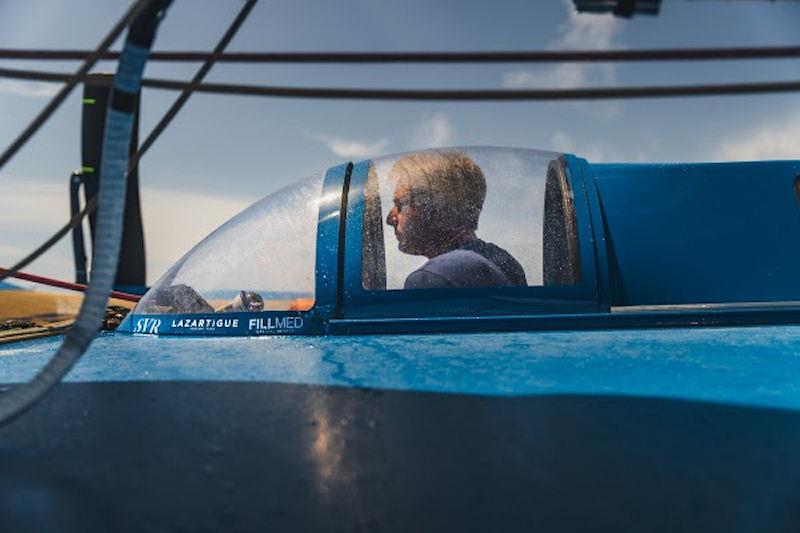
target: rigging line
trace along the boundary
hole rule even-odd
[[[84,292],[88,289],[88,285],[79,283],[74,283],[52,278],[24,272],[15,272],[12,277],[23,280],[54,287],[70,290]],[[111,290],[110,297],[133,302],[137,302],[141,299],[140,295]],[[5,273],[7,270],[0,267],[0,274]]]
[[[783,46],[777,47],[680,48],[625,50],[575,50],[541,51],[471,51],[456,52],[440,51],[416,52],[411,51],[385,52],[229,52],[218,56],[216,62],[243,63],[465,63],[495,63],[604,62],[653,61],[698,61],[721,60],[773,59],[800,57],[800,46]],[[89,51],[71,50],[0,49],[0,59],[27,60],[81,60],[87,57]],[[153,53],[150,61],[185,62],[198,62],[207,60],[212,54],[196,51],[162,51]],[[105,60],[117,60],[120,52],[108,51],[101,56]]]
[[[500,89],[452,90],[398,89],[322,88],[260,86],[212,83],[200,84],[195,91],[214,94],[331,99],[431,101],[551,101],[643,98],[666,97],[741,95],[794,92],[800,91],[800,81],[778,81],[749,83],[640,87],[611,87],[564,89]],[[144,79],[143,86],[151,88],[179,89],[185,86],[185,82],[151,79]]]
[[[116,39],[134,18],[140,14],[149,4],[152,0],[136,0],[116,24],[112,28],[94,51],[86,57],[81,67],[66,79],[66,84],[50,101],[33,120],[7,148],[0,156],[0,170],[38,130],[61,104],[76,85],[80,82],[99,59],[102,54],[107,51]]]
[[[257,0],[246,0],[245,4],[211,53],[194,76],[189,85],[184,88],[182,92],[131,158],[128,171],[133,168],[171,122],[201,83],[212,67],[238,31],[256,4]]]
[[[33,71],[17,69],[0,68],[0,78],[16,79],[21,80],[52,82],[60,82],[58,83],[69,81],[72,75],[65,73],[61,73],[37,71]]]
[[[202,67],[198,70],[189,86],[187,86],[132,156],[130,158],[126,172],[126,176],[137,164],[175,117],[189,98],[196,87],[207,74],[213,65],[216,58],[228,45],[250,13],[257,0],[247,0],[245,4]],[[75,227],[80,224],[85,216],[93,212],[97,207],[97,195],[89,200],[84,208],[73,216],[68,222],[46,241],[32,252],[5,271],[0,268],[0,281],[13,276],[28,265],[37,259]]]
[[[800,80],[784,81],[689,85],[577,88],[565,89],[414,89],[330,88],[265,86],[218,83],[201,83],[193,87],[193,91],[214,94],[300,98],[371,100],[441,101],[552,101],[673,97],[743,95],[796,92],[800,91]],[[0,68],[0,77],[53,82],[62,81],[69,75],[65,74]],[[142,87],[171,90],[183,90],[194,85],[183,81],[147,78],[142,80]]]
[[[539,89],[461,90],[318,88],[259,86],[212,83],[203,84],[194,89],[198,92],[217,94],[304,98],[373,100],[482,101],[532,101],[617,99],[663,97],[708,96],[776,93],[800,91],[800,81],[649,87],[608,87],[577,89]],[[187,85],[182,82],[152,79],[143,81],[143,85],[150,88],[179,89]]]

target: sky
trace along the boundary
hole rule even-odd
[[[414,149],[444,146],[507,146],[571,152],[594,162],[709,161],[800,158],[800,94],[574,102],[396,102],[290,99],[196,94],[139,164],[149,281],[154,282],[168,267],[208,233],[249,204],[295,180],[343,162]],[[799,45],[800,2],[664,0],[660,15],[626,20],[606,15],[578,15],[569,0],[482,2],[458,0],[336,0],[260,0],[227,50],[232,51],[418,51],[616,49]],[[216,65],[207,81],[297,86],[429,88],[551,88],[800,80],[800,59],[693,63],[430,65]],[[44,127],[0,173],[0,266],[9,266],[35,248],[69,218],[68,175],[80,165],[80,90],[76,90]],[[129,5],[129,0],[1,0],[0,5],[0,48],[94,48]],[[175,0],[161,26],[154,50],[211,50],[241,8],[241,0]],[[58,85],[0,79],[0,150],[6,147],[58,90]],[[69,238],[65,240],[26,270],[70,280],[74,277]],[[140,138],[144,138],[177,95],[175,91],[143,90]],[[200,64],[147,64],[146,76],[188,80]],[[71,72],[79,62],[0,61],[2,67]],[[114,72],[113,62],[103,62],[93,70]]]

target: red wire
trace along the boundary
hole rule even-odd
[[[84,292],[87,288],[87,284],[73,283],[37,275],[21,272],[10,273],[9,277],[15,278],[55,287]],[[110,296],[115,298],[134,302],[138,302],[142,297],[139,295],[116,291],[111,291]],[[0,273],[5,274],[9,274],[8,270],[0,267]]]

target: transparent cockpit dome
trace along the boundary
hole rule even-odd
[[[307,310],[314,306],[315,290],[316,231],[324,172],[319,172],[260,200],[227,222],[194,247],[154,284],[137,306],[135,313],[197,313],[269,310]]]
[[[354,176],[350,191],[354,205],[362,215],[351,222],[361,226],[359,233],[345,232],[350,245],[361,245],[361,290],[372,291],[440,288],[538,286],[580,283],[581,275],[574,201],[564,154],[512,148],[468,147],[417,151],[368,160],[366,175]],[[135,314],[169,314],[270,311],[305,311],[315,306],[319,209],[325,172],[320,172],[258,201],[205,238],[174,265],[141,300]]]

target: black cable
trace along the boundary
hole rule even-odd
[[[79,69],[65,80],[66,84],[50,101],[0,156],[0,170],[38,130],[67,97],[77,83],[83,80],[85,76],[91,68],[108,49],[133,19],[139,15],[151,0],[136,0],[118,22],[112,28],[94,51],[87,56]]]
[[[204,63],[196,73],[188,86],[184,87],[181,94],[161,119],[131,158],[129,169],[133,168],[171,122],[178,113],[194,91],[199,87],[202,81],[233,38],[250,13],[257,0],[246,0],[245,4],[211,53],[207,55]]]
[[[0,78],[16,79],[21,80],[52,82],[66,82],[71,79],[71,75],[67,73],[59,73],[16,69],[0,68]]]
[[[471,90],[419,89],[326,88],[265,86],[218,83],[202,83],[195,86],[183,81],[145,78],[142,82],[143,87],[172,90],[183,90],[193,86],[193,91],[215,94],[302,98],[372,100],[441,101],[550,101],[703,96],[743,95],[795,92],[800,91],[800,81],[782,81],[743,83],[637,87],[612,87],[557,89],[477,89]],[[0,77],[45,81],[62,81],[69,75],[64,74],[0,68]]]
[[[388,52],[230,52],[218,56],[216,62],[241,63],[463,63],[508,63],[595,62],[739,60],[795,58],[800,57],[800,46],[784,46],[778,47],[685,48],[667,49],[524,51],[510,51],[416,52],[410,51]],[[56,50],[0,49],[0,59],[27,60],[82,60],[90,53],[82,50]],[[151,61],[187,62],[205,61],[212,54],[196,51],[162,51],[152,53]],[[120,52],[110,52],[103,53],[102,60],[117,60]]]
[[[130,158],[128,163],[127,172],[131,171],[175,117],[191,95],[196,87],[208,73],[216,59],[228,45],[250,13],[257,0],[246,0],[245,4],[218,43],[203,65],[195,75],[191,83],[187,86],[136,151]],[[97,207],[97,196],[93,196],[87,203],[84,209],[72,216],[69,221],[45,242],[24,258],[11,267],[5,272],[0,272],[0,281],[12,276],[37,259],[68,233],[82,222],[83,218],[94,211]]]
[[[461,90],[329,88],[280,87],[211,83],[200,84],[195,90],[199,92],[217,94],[303,98],[368,100],[439,101],[558,101],[573,100],[622,99],[663,97],[710,96],[800,92],[800,81],[769,82],[650,87],[613,87],[562,89],[489,89]],[[145,87],[177,90],[187,86],[184,82],[154,79],[146,79],[142,81]]]

